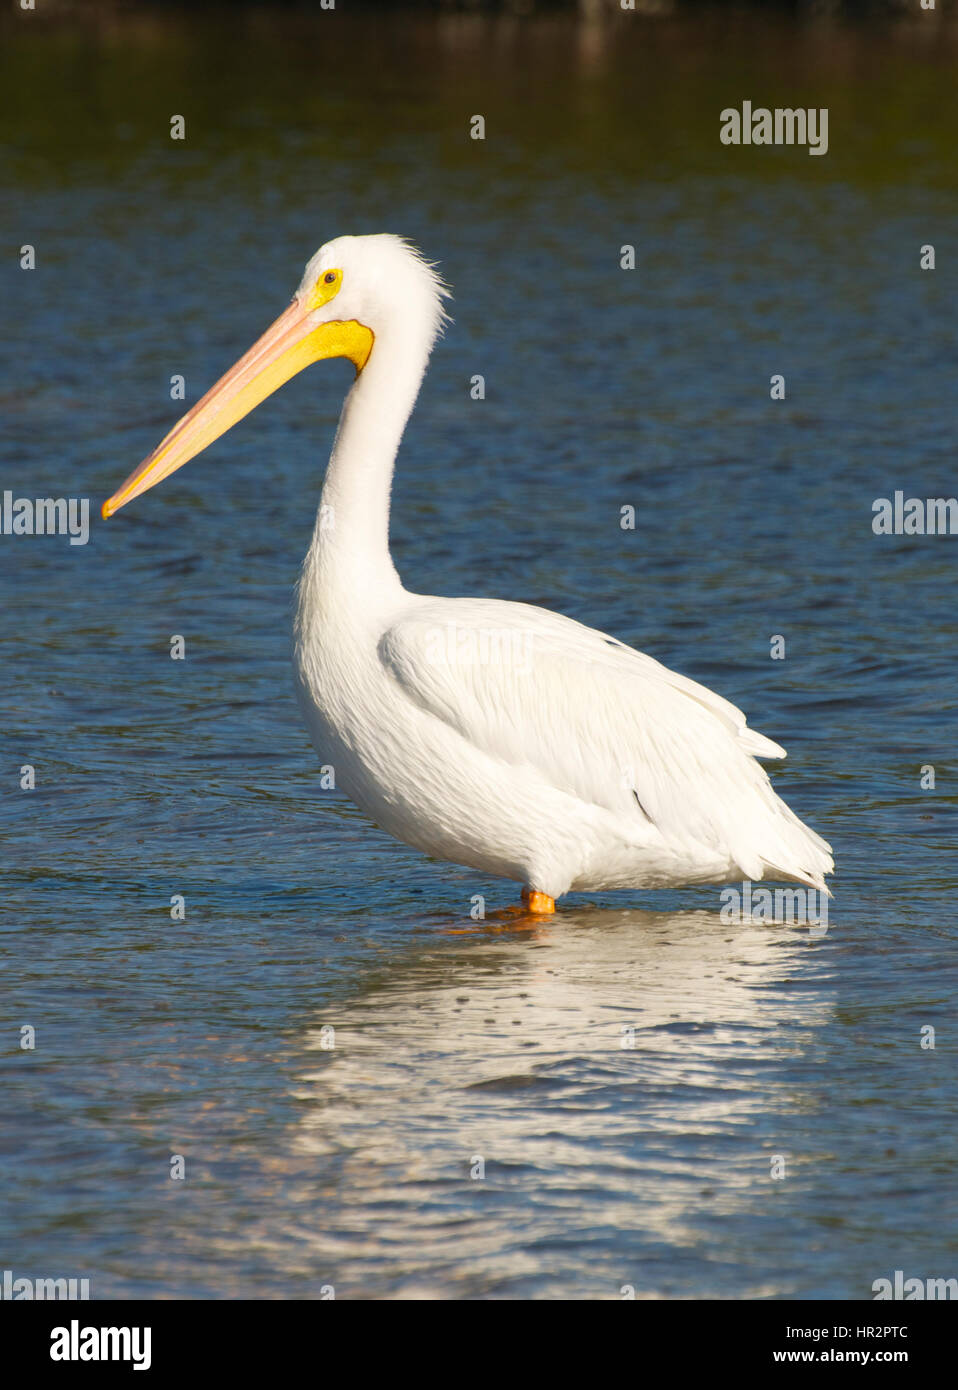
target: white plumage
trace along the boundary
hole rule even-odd
[[[799,820],[776,794],[756,758],[784,758],[784,749],[746,727],[743,714],[721,697],[612,638],[540,607],[488,599],[422,597],[404,590],[388,548],[389,494],[396,453],[444,313],[444,287],[432,267],[403,239],[383,235],[334,239],[312,258],[291,307],[168,435],[102,509],[107,516],[187,462],[303,366],[324,356],[348,356],[358,375],[345,402],[299,587],[295,649],[297,692],[321,761],[334,767],[337,785],[388,832],[429,854],[523,882],[535,894],[554,898],[570,890],[653,888],[768,877],[793,880],[821,889],[833,865],[828,844]]]
[[[338,785],[385,830],[431,855],[522,882],[554,898],[570,890],[655,888],[770,876],[821,887],[832,862],[827,843],[806,827],[776,794],[755,756],[782,758],[785,750],[750,729],[734,705],[622,643],[548,610],[506,601],[421,597],[403,589],[388,555],[388,495],[394,457],[440,323],[442,286],[410,246],[391,236],[332,241],[309,265],[306,281],[342,264],[348,308],[375,332],[375,345],[346,402],[323,493],[320,516],[300,584],[295,658],[302,709],[323,762],[334,764]]]

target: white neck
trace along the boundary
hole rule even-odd
[[[305,563],[303,583],[336,599],[371,611],[395,599],[403,590],[389,552],[389,517],[391,484],[396,453],[421,384],[431,345],[414,341],[400,327],[377,336],[365,368],[359,374],[344,403],[323,489],[311,546]]]

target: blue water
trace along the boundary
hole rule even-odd
[[[475,893],[501,907],[516,889],[393,843],[321,779],[291,692],[291,599],[349,369],[339,362],[308,371],[187,468],[73,547],[65,538],[0,537],[4,909],[0,929],[0,1264],[23,1274],[89,1276],[95,1297],[297,1296],[491,1298],[714,1297],[864,1298],[883,1275],[955,1276],[955,1188],[955,669],[954,538],[873,536],[873,498],[954,495],[955,195],[939,150],[906,113],[955,101],[929,54],[895,67],[891,37],[847,36],[891,75],[833,98],[833,159],[772,151],[766,167],[721,158],[704,116],[743,96],[741,56],[690,32],[655,30],[676,71],[656,81],[661,54],[550,25],[515,31],[426,23],[375,35],[325,87],[308,82],[302,16],[242,31],[221,65],[212,30],[182,19],[65,37],[56,27],[7,50],[37,108],[78,83],[77,108],[6,147],[5,244],[36,244],[38,269],[5,271],[0,486],[19,496],[89,496],[93,513],[181,413],[168,379],[182,372],[191,404],[284,306],[315,246],[344,231],[399,230],[441,262],[456,299],[400,456],[392,533],[397,567],[412,590],[513,597],[555,608],[617,635],[729,697],[790,753],[774,784],[836,852],[829,932],[817,938],[802,924],[721,921],[718,889],[570,898],[537,930],[468,916]],[[486,75],[490,136],[478,150],[463,135]],[[757,33],[778,90],[790,91],[782,37]],[[811,102],[835,48],[803,51]],[[185,148],[166,140],[167,112],[188,108]],[[918,270],[918,246],[938,243],[938,270]],[[771,374],[786,375],[786,400],[769,400]],[[636,270],[618,268],[623,243],[636,245]],[[785,635],[786,660],[769,659],[772,634]],[[469,399],[473,374],[486,377],[487,399]],[[36,767],[36,789],[19,789],[22,765]]]

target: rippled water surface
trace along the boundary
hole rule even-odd
[[[827,935],[798,924],[723,923],[717,889],[570,899],[538,930],[469,919],[474,894],[500,907],[515,889],[392,843],[336,792],[325,792],[291,692],[290,603],[349,369],[328,363],[303,375],[189,467],[73,548],[64,539],[0,537],[4,909],[0,929],[0,1263],[25,1273],[90,1276],[94,1295],[367,1297],[619,1297],[868,1297],[878,1276],[958,1274],[955,1229],[955,538],[873,537],[874,497],[954,495],[956,53],[948,29],[803,27],[702,17],[621,24],[325,17],[137,10],[24,27],[3,19],[3,244],[36,246],[37,270],[4,269],[0,487],[25,496],[107,496],[177,417],[169,377],[182,372],[191,403],[280,311],[317,244],[344,231],[395,230],[414,237],[453,283],[455,323],[438,349],[399,460],[393,530],[396,563],[410,589],[519,598],[562,610],[632,642],[732,699],[791,755],[774,782],[834,847],[838,869]],[[717,112],[743,101],[830,106],[830,153],[721,148]],[[167,138],[172,113],[186,114],[187,141]],[[466,138],[475,112],[486,114],[486,142]],[[918,270],[924,243],[937,245],[938,270]],[[170,1155],[186,1156],[187,1181],[169,1180]],[[786,376],[786,401],[769,401],[771,374]],[[769,660],[770,635],[786,636],[786,660]],[[170,635],[185,636],[187,660],[169,660]],[[19,790],[22,765],[36,766],[36,790]],[[636,246],[636,270],[618,268],[622,245]],[[186,920],[170,920],[171,895],[185,895]],[[486,401],[469,399],[473,374],[486,377]],[[23,1024],[37,1028],[35,1051],[18,1047]]]

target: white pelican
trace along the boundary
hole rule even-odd
[[[824,875],[834,870],[829,846],[778,798],[757,758],[783,758],[784,749],[752,730],[734,705],[619,641],[551,611],[505,600],[424,597],[405,590],[390,557],[388,542],[390,487],[396,453],[444,315],[445,288],[435,271],[408,242],[391,234],[332,239],[311,260],[289,308],[168,434],[101,509],[106,518],[193,458],[301,369],[322,358],[347,357],[357,372],[344,405],[298,590],[294,666],[299,699],[321,762],[333,765],[337,786],[387,832],[430,855],[521,882],[527,912],[552,913],[555,898],[569,891],[652,888],[775,877],[824,889]]]

